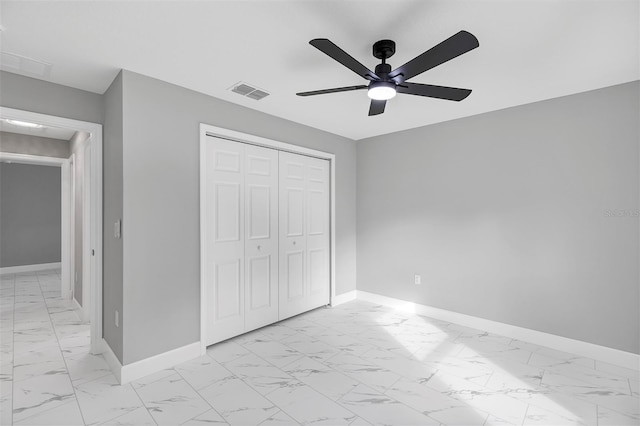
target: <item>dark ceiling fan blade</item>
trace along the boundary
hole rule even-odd
[[[421,73],[459,56],[480,46],[477,38],[470,33],[463,30],[454,35],[408,62],[389,73],[389,77],[396,79],[397,82],[405,81]]]
[[[370,116],[382,114],[385,110],[386,100],[378,100],[372,99],[371,102],[369,111],[368,115]]]
[[[416,83],[404,82],[400,85],[396,86],[396,92],[401,93],[436,98],[455,101],[460,101],[466,98],[473,91],[469,89],[466,89],[442,86],[430,85]]]
[[[347,53],[328,39],[321,38],[317,39],[314,39],[309,42],[310,44],[335,60],[364,78],[370,80],[376,81],[381,79],[376,74]]]
[[[365,89],[369,86],[365,85],[357,85],[355,86],[350,86],[337,88],[327,89],[312,91],[296,93],[296,95],[301,96],[308,96],[324,94],[341,92],[358,90]]]

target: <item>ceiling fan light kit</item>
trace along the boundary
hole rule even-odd
[[[387,101],[399,93],[456,101],[461,101],[471,94],[471,89],[466,89],[407,82],[407,80],[478,47],[479,43],[476,37],[466,31],[461,31],[394,70],[385,61],[395,54],[395,42],[391,40],[381,40],[373,44],[373,56],[382,61],[375,68],[375,72],[369,69],[329,40],[324,38],[314,39],[308,43],[370,82],[368,85],[361,85],[311,91],[297,93],[298,96],[308,96],[366,89],[371,102],[368,116],[383,114]]]
[[[368,97],[375,100],[388,100],[396,96],[396,85],[390,82],[381,81],[379,82],[372,82],[368,87]]]

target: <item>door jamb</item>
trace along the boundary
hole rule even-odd
[[[74,296],[76,280],[76,253],[77,249],[75,240],[76,230],[76,213],[75,209],[76,201],[76,161],[75,154],[71,154],[69,158],[70,174],[70,196],[69,201],[70,205],[69,224],[70,224],[69,233],[70,242],[69,247],[69,286],[66,293],[61,297],[72,302],[74,301]]]
[[[90,320],[92,291],[91,280],[91,270],[96,266],[91,264],[92,257],[89,249],[91,246],[91,231],[90,227],[91,221],[91,200],[93,196],[91,184],[93,177],[91,167],[91,161],[86,161],[86,155],[87,149],[92,150],[92,143],[90,137],[82,144],[83,155],[84,161],[82,174],[83,180],[82,186],[83,190],[82,197],[82,236],[83,240],[82,245],[83,249],[82,258],[82,312],[83,320]],[[87,202],[87,197],[89,200],[89,205]]]
[[[103,293],[102,289],[103,249],[103,205],[102,183],[103,177],[102,166],[103,146],[102,142],[103,134],[103,128],[101,124],[10,108],[0,106],[0,118],[11,119],[36,123],[50,126],[67,128],[90,133],[90,140],[92,144],[91,159],[92,186],[91,191],[93,196],[91,202],[91,246],[86,250],[92,250],[95,260],[91,275],[92,292],[91,309],[91,353],[98,354],[103,352],[102,335],[102,301]]]
[[[210,136],[279,150],[313,157],[328,160],[330,164],[330,249],[331,253],[330,260],[330,306],[335,303],[336,264],[335,257],[335,181],[336,159],[335,154],[316,150],[236,131],[206,124],[200,122],[200,278],[200,337],[201,355],[206,355],[206,309],[207,291],[205,283],[206,269],[206,225],[205,221],[206,169],[205,146],[208,136]]]

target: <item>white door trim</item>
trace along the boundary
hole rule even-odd
[[[203,356],[206,352],[206,308],[207,292],[205,283],[206,265],[206,223],[205,210],[206,184],[205,171],[206,167],[205,148],[207,136],[212,136],[230,140],[314,157],[329,160],[330,166],[330,245],[331,254],[330,267],[330,303],[332,307],[335,302],[335,283],[336,279],[335,266],[335,181],[336,159],[335,154],[324,152],[249,134],[201,123],[200,128],[200,254],[201,280],[200,284],[201,300],[201,310],[200,351]]]
[[[31,122],[51,126],[68,128],[89,133],[92,145],[91,158],[91,170],[93,177],[91,184],[91,192],[93,196],[91,202],[91,246],[86,250],[95,250],[94,261],[95,266],[92,270],[91,284],[93,289],[92,293],[91,308],[91,352],[96,354],[102,352],[102,273],[103,262],[102,243],[103,236],[102,229],[103,225],[102,204],[102,158],[103,154],[102,141],[102,125],[100,124],[15,109],[0,106],[0,117],[4,118]],[[32,161],[39,161],[42,157],[28,159]],[[70,202],[62,204],[70,207]],[[68,161],[65,159],[55,159],[59,161]],[[67,249],[67,257],[69,252],[68,247],[62,247]],[[63,166],[63,177],[66,170]],[[63,272],[65,263],[63,257]],[[67,258],[67,266],[69,265],[69,259]]]
[[[76,203],[76,165],[75,154],[71,154],[69,158],[70,172],[70,215],[69,219],[70,227],[69,233],[70,237],[69,256],[70,284],[68,291],[62,295],[62,298],[70,300],[74,299],[75,286],[76,282],[76,250],[77,250],[75,238],[76,232],[76,211],[75,207]]]
[[[85,158],[82,175],[83,179],[82,210],[82,236],[83,240],[82,267],[82,317],[84,321],[90,321],[91,301],[91,270],[93,266],[91,260],[91,231],[90,227],[91,221],[91,198],[93,195],[91,192],[91,161],[86,161],[87,157],[86,154],[88,149],[90,155],[92,147],[91,139],[87,139],[81,148],[84,152],[83,158]]]

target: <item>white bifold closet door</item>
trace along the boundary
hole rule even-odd
[[[279,218],[280,224],[280,232],[279,319],[284,319],[321,306],[329,304],[330,294],[330,182],[329,161],[286,152],[280,152]]]
[[[206,312],[206,344],[209,345],[327,304],[330,300],[330,184],[329,161],[218,138],[210,137],[204,149],[205,163],[204,209]]]
[[[278,151],[217,138],[212,138],[205,151],[207,168],[206,174],[207,250],[207,344],[212,344],[274,322],[278,320]]]

